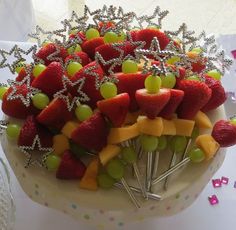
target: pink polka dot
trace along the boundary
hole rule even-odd
[[[44,204],[47,208],[49,205],[46,201]]]
[[[167,211],[171,210],[171,208],[172,207],[168,206],[166,208]]]
[[[110,221],[114,221],[114,217],[110,217],[109,219]]]
[[[104,214],[104,211],[103,210],[99,210],[99,212],[100,214]]]
[[[155,209],[155,206],[151,206],[150,209],[151,211]]]

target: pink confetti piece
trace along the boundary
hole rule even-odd
[[[227,185],[229,181],[229,178],[222,176],[221,178],[221,182],[222,184],[226,184]]]
[[[236,50],[232,50],[231,52],[234,58],[235,60],[236,58]]]
[[[236,180],[234,183],[234,188],[236,188]]]
[[[208,197],[209,202],[211,205],[215,205],[219,203],[219,201],[216,195],[213,195]]]
[[[221,179],[212,179],[212,183],[214,188],[222,187],[221,186],[222,184]]]

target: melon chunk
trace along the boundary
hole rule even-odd
[[[139,116],[137,122],[140,133],[141,133],[154,136],[161,136],[163,131],[163,124],[162,119],[161,117],[157,117],[154,119],[150,119],[145,116]]]
[[[64,135],[70,139],[71,137],[72,132],[79,126],[79,123],[74,121],[70,121],[66,122],[61,131]]]
[[[212,158],[216,153],[220,147],[219,143],[215,141],[213,137],[209,134],[202,134],[204,135],[200,135],[197,137],[195,142],[198,147],[205,153],[205,159],[208,160]]]
[[[188,136],[190,137],[192,133],[195,123],[196,122],[192,120],[182,119],[173,119],[174,124],[175,122],[176,131],[176,135],[184,136]]]
[[[136,137],[140,134],[139,131],[137,123],[134,124],[129,126],[125,126],[120,128],[111,128],[108,137],[107,142],[108,140],[108,144],[117,144],[122,142]]]
[[[211,129],[213,127],[211,122],[207,115],[201,111],[198,111],[198,112],[194,118],[196,125],[198,128]]]
[[[100,161],[103,166],[106,165],[107,162],[116,156],[120,153],[121,149],[119,146],[115,145],[108,145],[102,149],[99,153],[98,156],[99,154]]]
[[[175,124],[173,120],[170,120],[162,119],[163,124],[163,128],[162,135],[171,135],[175,136],[176,134],[176,129]]]
[[[70,149],[69,141],[67,137],[62,134],[58,134],[58,135],[53,136],[53,147],[52,145],[53,150],[53,154],[61,156],[59,155],[62,155],[66,150]]]

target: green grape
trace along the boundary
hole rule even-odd
[[[15,68],[15,72],[19,74],[22,69],[24,68],[25,64],[24,62],[21,62],[17,63],[17,64]]]
[[[112,177],[105,173],[102,173],[98,175],[97,179],[99,187],[103,188],[104,189],[110,189],[114,184],[116,182]]]
[[[150,25],[146,28],[150,29],[159,30],[161,28],[155,25]]]
[[[78,120],[81,121],[87,120],[88,118],[92,116],[93,112],[89,105],[83,104],[85,105],[80,105],[76,107],[75,112],[75,114]]]
[[[115,97],[117,94],[117,88],[115,84],[111,82],[106,82],[102,84],[100,88],[100,92],[103,98],[107,99],[110,98]]]
[[[32,98],[33,105],[37,108],[41,110],[43,109],[49,104],[50,100],[48,96],[46,94],[42,93],[39,93],[35,94]]]
[[[17,140],[19,136],[21,128],[21,126],[17,124],[16,124],[11,123],[7,125],[6,133],[9,138]]]
[[[79,159],[82,157],[87,155],[87,153],[86,149],[85,149],[77,144],[71,141],[70,142],[70,149],[73,154]]]
[[[123,147],[121,151],[122,158],[128,163],[131,164],[136,162],[137,160],[137,155],[133,147]]]
[[[158,138],[154,136],[146,135],[142,135],[140,138],[142,149],[147,152],[152,152],[156,150],[158,145]]]
[[[113,179],[120,180],[122,177],[123,179],[124,173],[124,166],[122,162],[122,161],[117,158],[115,159],[113,159],[109,161],[106,167],[107,172]]]
[[[47,67],[45,65],[41,64],[38,64],[34,66],[33,71],[33,75],[34,77],[38,77]]]
[[[123,32],[121,32],[118,36],[117,40],[118,42],[122,42],[125,41],[126,37],[126,34]]]
[[[44,40],[42,44],[42,47],[44,47],[51,43],[50,41],[46,40]]]
[[[71,29],[69,32],[70,35],[75,35],[79,32],[78,29]]]
[[[191,80],[200,81],[200,77],[199,79],[198,75],[193,75],[189,77],[188,76],[187,80]]]
[[[166,61],[168,65],[169,64],[171,65],[175,64],[175,63],[180,61],[180,57],[176,56],[173,56]]]
[[[205,155],[203,151],[202,150],[198,148],[195,148],[191,150],[188,154],[189,157],[192,162],[197,163],[201,162],[205,159]]]
[[[56,171],[58,168],[61,162],[61,158],[60,157],[56,155],[51,154],[47,157],[46,162],[46,166],[49,171]]]
[[[87,30],[85,35],[87,40],[90,40],[95,38],[100,37],[100,34],[98,30],[93,28],[91,28]]]
[[[145,80],[145,87],[148,92],[149,93],[151,94],[158,93],[160,89],[161,85],[161,78],[158,76],[149,75]]]
[[[211,77],[217,80],[221,80],[222,75],[215,69],[214,70],[208,71],[206,74]]]
[[[80,63],[72,61],[73,62],[71,62],[68,64],[66,69],[69,76],[72,77],[82,68],[82,65]]]
[[[175,136],[171,139],[170,143],[170,147],[171,151],[172,151],[176,153],[183,153],[186,147],[187,143],[187,138],[184,136]]]
[[[69,54],[74,54],[72,53],[80,52],[82,50],[80,45],[79,44],[75,44],[77,45],[72,46],[69,48],[67,50]]]
[[[191,136],[192,139],[196,139],[199,135],[199,128],[195,126],[193,129]]]
[[[118,42],[118,36],[115,32],[109,31],[110,32],[106,32],[104,36],[104,42],[107,43],[114,43]]]
[[[1,88],[0,86],[0,97],[1,101],[4,95],[8,89],[8,87],[6,87],[2,86]]]
[[[203,51],[200,47],[196,47],[191,50],[191,51],[196,53],[199,54],[203,52]]]
[[[160,151],[162,151],[166,149],[167,147],[167,140],[166,136],[163,135],[159,137],[158,140],[158,144],[157,149]]]
[[[135,61],[131,60],[128,59],[128,60],[123,61],[122,66],[122,72],[127,74],[128,73],[134,73],[138,72],[138,65]]]
[[[167,73],[164,77],[164,75],[161,75],[161,86],[164,88],[174,88],[174,87],[176,83],[176,79],[175,75],[171,73]]]
[[[236,125],[236,117],[234,117],[230,119],[230,123],[234,125]]]

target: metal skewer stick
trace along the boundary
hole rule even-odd
[[[153,152],[148,152],[147,155],[147,159],[146,174],[146,189],[149,193],[151,189],[152,174],[152,170],[153,156]]]
[[[192,140],[191,136],[188,140],[185,150],[182,156],[182,160],[185,159],[189,150],[189,148],[192,142]]]
[[[153,167],[152,174],[152,178],[156,178],[157,176],[158,167],[159,161],[159,159],[160,153],[158,149],[155,153]]]

